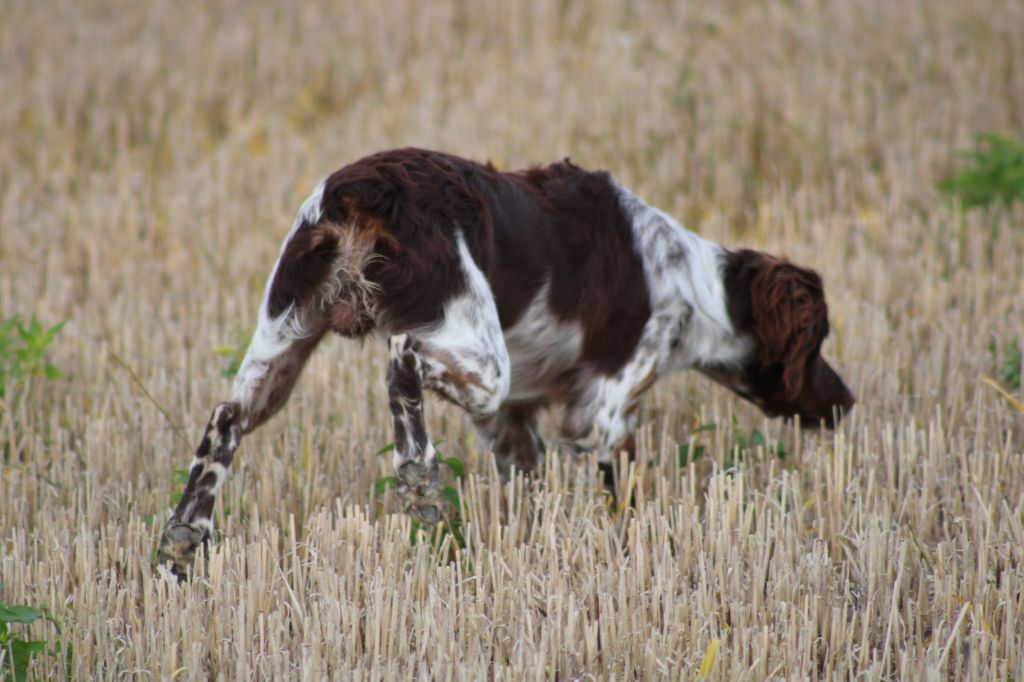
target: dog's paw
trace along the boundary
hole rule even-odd
[[[398,483],[397,492],[406,513],[424,525],[432,526],[440,520],[441,515],[440,492],[436,467],[432,469],[423,463],[415,461],[410,461],[405,463],[398,469],[397,474]]]
[[[422,524],[426,526],[433,526],[439,522],[441,515],[441,510],[437,503],[429,500],[421,499],[406,501],[405,510],[408,515]]]
[[[157,565],[164,565],[170,562],[170,571],[180,580],[185,578],[189,567],[193,565],[196,548],[205,541],[206,535],[202,528],[194,524],[171,521],[162,533],[157,552]]]

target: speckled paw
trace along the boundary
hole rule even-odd
[[[410,461],[402,465],[397,472],[399,497],[402,501],[405,512],[413,518],[425,525],[435,525],[441,518],[439,487],[436,477],[436,473],[423,463],[414,461]]]
[[[204,540],[203,530],[196,525],[177,522],[172,522],[167,526],[162,534],[157,554],[157,565],[164,565],[170,561],[172,573],[180,579],[184,579],[187,574],[188,568],[192,566],[196,549]]]

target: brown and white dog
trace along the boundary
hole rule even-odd
[[[197,450],[185,491],[161,538],[158,557],[180,575],[191,564],[195,548],[212,534],[212,504],[242,437],[283,407],[311,351],[329,331],[355,339],[373,333],[389,344],[387,383],[394,424],[393,463],[407,512],[428,524],[438,518],[438,464],[423,422],[423,388],[430,389],[465,409],[491,444],[501,471],[534,469],[545,450],[534,421],[539,409],[552,404],[565,405],[562,438],[607,460],[630,441],[637,399],[663,374],[691,367],[722,383],[773,416],[799,416],[803,425],[828,424],[854,404],[854,396],[819,353],[829,329],[821,279],[816,273],[756,251],[725,249],[693,234],[616,183],[609,173],[586,171],[567,161],[520,172],[507,172],[449,155],[414,148],[375,154],[336,171],[319,184],[301,208],[268,281],[252,342],[235,381],[232,400],[216,406]]]

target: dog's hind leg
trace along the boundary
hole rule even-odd
[[[217,491],[225,480],[242,435],[255,429],[281,408],[287,400],[310,354],[323,335],[322,329],[301,336],[278,338],[279,343],[269,346],[261,345],[261,336],[266,333],[266,321],[262,320],[238,375],[231,400],[217,405],[213,411],[191,464],[189,477],[180,501],[166,525],[158,548],[158,563],[172,561],[172,571],[181,578],[192,561],[196,547],[211,538],[213,527],[211,517]]]
[[[190,467],[189,477],[180,501],[166,525],[159,542],[157,559],[160,564],[171,562],[172,571],[181,578],[192,563],[196,547],[211,537],[213,528],[211,517],[217,491],[224,481],[241,437],[266,421],[285,404],[309,356],[329,328],[330,311],[325,309],[320,291],[330,290],[331,264],[337,244],[337,227],[328,223],[320,223],[320,189],[307,201],[284,245],[281,255],[268,283],[255,333],[235,380],[231,400],[215,406]]]
[[[387,376],[389,402],[394,424],[394,445],[393,464],[398,482],[398,492],[408,513],[425,524],[438,521],[439,476],[435,450],[427,437],[423,412],[423,388],[430,389],[463,408],[476,420],[486,419],[497,411],[508,392],[510,377],[509,360],[494,299],[488,284],[459,235],[458,247],[466,284],[465,291],[446,304],[443,321],[438,325],[389,336],[389,360]]]

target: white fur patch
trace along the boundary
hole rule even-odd
[[[435,467],[436,451],[432,443],[428,440],[426,446],[423,451],[423,462],[426,469],[431,470]],[[413,456],[408,452],[400,452],[396,447],[392,453],[392,468],[397,471],[403,464],[413,459]],[[404,424],[407,434],[410,433],[410,427],[407,422]],[[415,447],[410,438],[409,445],[410,449]]]
[[[227,468],[222,464],[216,461],[208,463],[204,471],[204,476],[211,471],[216,475],[216,480],[212,486],[207,490],[213,495],[224,483],[227,477]]]
[[[393,360],[399,360],[405,348],[408,341],[408,334],[396,334],[388,337],[389,357]]]
[[[272,319],[268,313],[270,290],[280,264],[280,257],[272,270],[265,286],[263,299],[259,308],[257,326],[252,340],[234,381],[232,400],[243,408],[243,429],[247,428],[247,421],[251,415],[266,411],[269,394],[268,387],[277,384],[286,383],[290,386],[295,380],[305,358],[289,357],[295,352],[295,343],[308,338],[316,332],[309,327],[309,321],[303,319],[291,305],[276,317]],[[291,229],[281,247],[280,254],[284,253],[289,241],[303,224],[315,224],[321,220],[324,185],[322,180],[302,205]]]
[[[443,322],[438,326],[418,331],[413,335],[423,344],[420,353],[424,368],[428,387],[438,390],[454,399],[467,409],[477,414],[489,414],[495,412],[508,393],[510,380],[510,360],[502,332],[492,291],[485,277],[476,265],[461,234],[456,232],[457,246],[467,285],[466,291],[445,304]],[[455,373],[473,378],[462,389],[443,377],[447,374]]]
[[[725,253],[721,247],[685,229],[671,216],[648,205],[620,186],[619,191],[623,208],[631,218],[636,247],[642,259],[651,298],[652,316],[649,324],[662,325],[665,319],[678,320],[682,326],[675,334],[675,347],[664,348],[657,362],[659,369],[671,370],[694,367],[699,364],[735,365],[740,363],[753,351],[753,340],[736,335],[728,313],[723,277]],[[645,341],[649,335],[645,328]]]
[[[563,322],[554,317],[548,305],[549,287],[547,282],[538,292],[528,308],[514,325],[505,331],[505,340],[511,363],[511,383],[507,399],[511,402],[539,399],[549,394],[551,386],[562,372],[576,364],[582,351],[583,334],[579,324]]]
[[[206,537],[213,537],[214,527],[211,518],[201,517],[195,519],[192,523],[197,528],[204,532]]]
[[[332,265],[331,273],[319,290],[316,297],[318,310],[326,316],[340,305],[348,308],[352,313],[354,322],[365,316],[375,320],[376,316],[376,300],[382,293],[380,286],[365,278],[366,268],[375,260],[381,257],[374,252],[374,242],[354,219],[345,225],[338,226],[338,243],[336,247],[336,256]],[[345,334],[347,330],[343,328],[334,328],[340,333]]]

